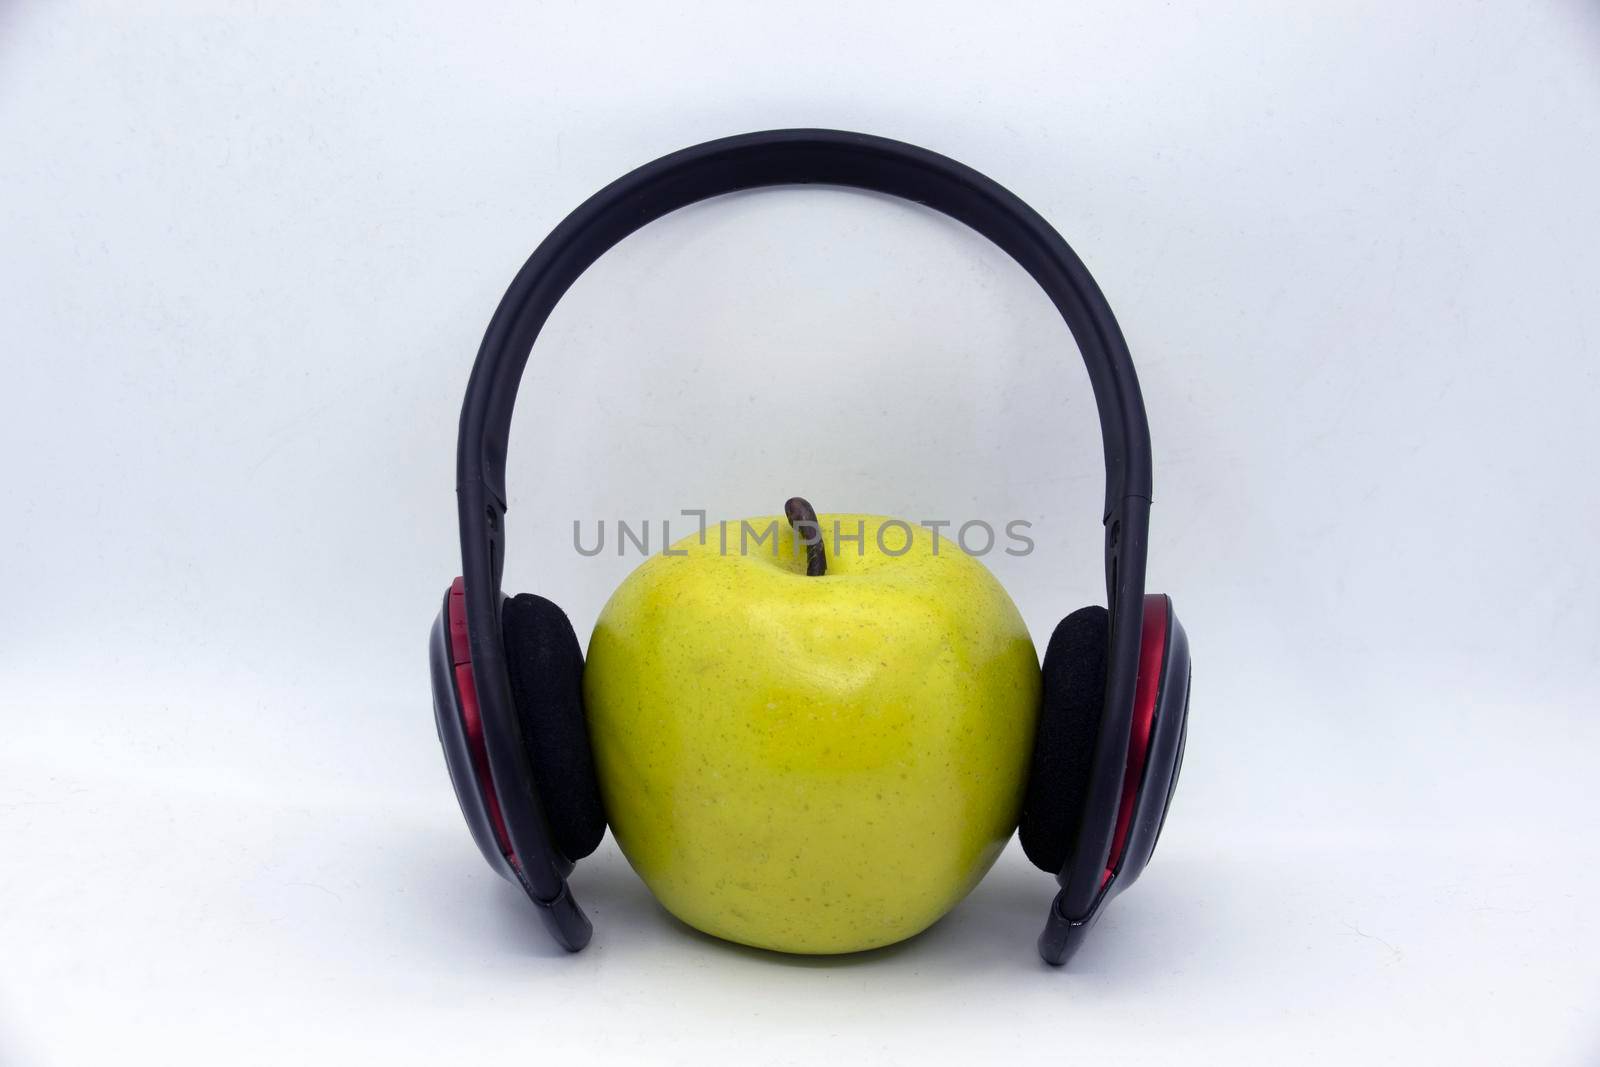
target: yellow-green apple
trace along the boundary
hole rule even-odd
[[[796,499],[784,519],[764,518],[711,526],[642,563],[621,585],[601,612],[590,644],[583,690],[608,819],[624,855],[666,909],[693,927],[739,943],[796,953],[840,953],[893,943],[927,928],[964,897],[993,863],[1016,826],[1040,698],[1040,673],[1035,650],[1013,601],[983,564],[928,528],[878,516],[823,516],[816,536],[804,521],[794,528]]]

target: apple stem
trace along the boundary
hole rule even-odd
[[[797,496],[789,499],[784,506],[785,516],[807,548],[807,576],[817,577],[826,575],[826,559],[820,525],[816,512],[810,503],[803,498]]]

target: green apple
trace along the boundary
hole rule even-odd
[[[826,574],[808,574],[805,539],[776,517],[713,525],[637,567],[605,605],[593,633],[583,682],[591,736],[610,825],[625,856],[664,907],[689,925],[730,941],[795,953],[844,953],[893,943],[926,929],[964,897],[994,862],[1017,824],[1042,685],[1036,652],[1014,603],[983,564],[928,528],[875,516],[824,516],[820,524]]]

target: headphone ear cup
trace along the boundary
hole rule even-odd
[[[566,614],[551,601],[531,594],[520,594],[502,602],[502,632],[513,699],[538,794],[555,846],[572,862],[591,854],[603,838],[606,822],[596,776],[582,701],[583,652]]]
[[[1091,606],[1073,612],[1058,625],[1050,639],[1044,661],[1042,702],[1019,832],[1025,855],[1038,867],[1052,874],[1059,873],[1072,853],[1081,821],[1103,704],[1108,646],[1109,620],[1105,607]]]

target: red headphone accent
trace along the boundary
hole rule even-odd
[[[1101,883],[1103,887],[1114,875],[1121,863],[1147,758],[1165,656],[1168,627],[1168,599],[1160,593],[1144,596],[1139,665],[1136,684],[1134,709],[1120,801],[1111,848]]]
[[[448,597],[448,643],[460,704],[462,719],[474,769],[474,776],[483,798],[500,851],[514,867],[520,869],[493,784],[475,682],[470,659],[470,643],[466,616],[464,579],[458,576],[453,580]]]

